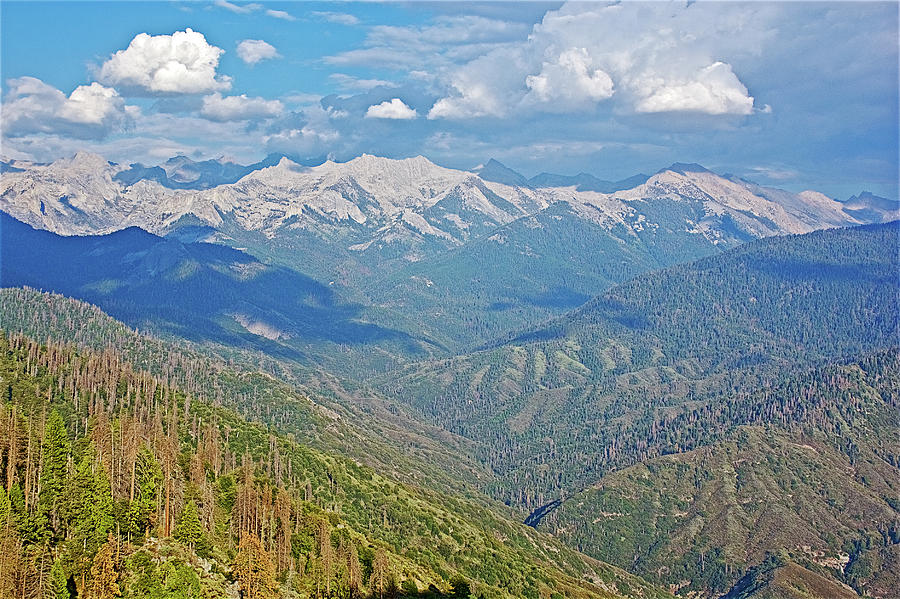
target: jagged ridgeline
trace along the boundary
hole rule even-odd
[[[675,164],[654,174],[612,184],[585,175],[573,178],[545,175],[530,181],[494,161],[476,172],[446,169],[420,157],[400,161],[366,155],[349,161],[308,167],[274,157],[247,167],[212,161],[197,164],[181,156],[157,168],[111,163],[97,155],[82,152],[47,165],[15,161],[0,181],[4,285],[31,285],[88,301],[128,324],[201,340],[256,347],[277,357],[301,360],[363,380],[388,369],[431,357],[447,357],[561,315],[594,296],[641,273],[715,254],[755,238],[897,219],[897,203],[865,194],[843,203],[814,192],[793,193],[710,172],[699,165]]]
[[[396,482],[350,460],[319,452],[246,420],[230,410],[192,397],[163,379],[131,366],[112,350],[98,352],[52,343],[44,345],[18,334],[0,334],[0,380],[4,397],[0,410],[0,597],[221,597],[242,592],[244,597],[470,596],[501,597],[567,596],[571,597],[666,596],[638,578],[569,550],[549,537],[509,521],[475,503]]]

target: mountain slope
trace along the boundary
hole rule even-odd
[[[541,522],[541,528],[551,531],[572,546],[662,582],[683,586],[684,590],[725,591],[740,573],[764,560],[767,553],[783,551],[835,566],[839,573],[853,556],[853,544],[870,538],[879,544],[900,542],[897,468],[872,452],[864,438],[854,434],[852,458],[831,446],[836,439],[814,434],[787,434],[778,430],[744,426],[728,434],[724,440],[687,453],[662,457],[605,476],[588,490],[571,496]],[[868,432],[886,441],[900,423],[887,412],[897,406],[865,402],[887,419],[887,426],[869,427]],[[848,394],[870,393],[870,389],[855,387]],[[900,449],[895,443],[891,450],[895,457]]]
[[[495,161],[476,173],[443,168],[422,157],[396,160],[364,155],[347,162],[304,166],[282,157],[246,167],[213,161],[198,164],[180,156],[152,170],[113,164],[95,155],[80,153],[72,159],[41,165],[16,161],[0,182],[0,210],[31,226],[63,234],[104,234],[132,227],[184,241],[207,241],[244,250],[263,262],[287,267],[335,289],[359,307],[358,317],[386,329],[399,328],[417,337],[430,337],[439,344],[435,351],[459,352],[511,331],[540,323],[638,273],[710,255],[755,238],[884,219],[884,212],[860,211],[814,192],[792,193],[719,176],[699,166],[675,164],[650,177],[640,177],[603,188],[579,180],[552,179],[537,187]],[[414,354],[397,347],[386,348],[389,353]]]
[[[397,400],[409,403],[430,421],[481,444],[480,458],[498,474],[496,497],[534,509],[583,484],[590,484],[604,472],[667,452],[685,450],[727,425],[727,415],[716,415],[714,408],[739,389],[753,389],[816,364],[894,346],[900,317],[895,299],[899,225],[895,223],[757,241],[694,263],[636,277],[543,328],[514,337],[485,350],[449,359],[415,364],[379,381],[378,387]]]
[[[58,345],[43,347],[22,336],[0,336],[0,376],[7,388],[0,411],[9,443],[5,445],[7,485],[0,490],[0,506],[8,523],[0,533],[4,548],[3,594],[39,589],[43,580],[60,581],[83,595],[104,570],[125,597],[153,596],[156,584],[190,595],[232,596],[251,579],[241,560],[254,561],[263,588],[310,595],[323,587],[329,596],[358,596],[363,588],[383,595],[391,584],[461,588],[458,575],[466,575],[475,591],[487,597],[535,597],[554,591],[575,597],[665,597],[664,593],[625,572],[574,553],[547,536],[502,519],[471,502],[400,484],[350,460],[317,452],[183,392],[119,360],[114,353],[96,354]],[[19,452],[19,438],[42,445],[43,457]],[[41,485],[31,484],[34,471]],[[275,596],[266,589],[256,596]]]
[[[860,596],[846,586],[789,560],[774,558],[759,567],[754,569],[731,590],[723,599],[853,599]]]
[[[309,369],[276,360],[261,353],[231,346],[164,339],[137,332],[108,316],[95,306],[56,294],[25,288],[0,289],[0,330],[58,343],[71,343],[97,353],[113,351],[135,367],[165,379],[191,395],[210,398],[250,420],[258,420],[308,446],[329,453],[340,453],[404,482],[451,492],[472,493],[484,486],[489,475],[472,457],[468,441],[417,422],[398,404],[316,369]]]
[[[390,360],[390,353],[414,354],[426,347],[407,333],[368,323],[360,317],[361,307],[343,300],[332,289],[294,271],[261,263],[245,253],[212,243],[183,243],[171,238],[161,238],[132,227],[106,236],[63,237],[44,231],[37,231],[0,213],[2,262],[0,280],[4,286],[29,286],[55,291],[94,303],[133,326],[163,331],[191,339],[212,341],[262,349],[274,355],[308,362],[328,361],[328,355],[340,355],[340,347],[378,344],[384,353],[373,356],[375,362]]]

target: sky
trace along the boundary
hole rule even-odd
[[[472,169],[494,158],[528,176],[544,172],[571,174],[586,172],[610,181],[656,171],[674,162],[696,162],[713,170],[792,190],[814,189],[840,199],[865,190],[896,199],[898,192],[898,3],[814,2],[327,2],[24,2],[0,1],[0,154],[4,158],[49,161],[88,149],[116,162],[158,164],[179,153],[196,159],[227,158],[247,165],[275,152],[306,160],[328,158],[344,161],[364,153],[399,158],[421,155],[447,167]]]

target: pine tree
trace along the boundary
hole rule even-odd
[[[461,576],[457,574],[451,581],[451,591],[450,595],[455,599],[468,599],[471,595],[471,590],[469,582]]]
[[[348,547],[347,565],[349,580],[349,592],[351,598],[361,597],[363,593],[362,589],[363,581],[363,574],[358,552],[356,546],[351,542]]]
[[[154,524],[157,503],[157,495],[162,479],[161,467],[153,454],[145,445],[141,445],[136,461],[136,486],[134,499],[130,505],[128,517],[129,532],[134,535],[144,535]]]
[[[12,516],[12,510],[9,496],[5,489],[0,485],[0,533],[7,532],[13,525]]]
[[[370,590],[371,594],[379,599],[382,599],[387,590],[390,577],[388,560],[386,551],[382,548],[378,548],[372,566],[372,572],[370,578]]]
[[[22,567],[21,554],[21,543],[16,534],[14,526],[6,530],[0,527],[0,598],[5,598],[18,596],[16,591]]]
[[[278,590],[278,585],[275,579],[275,567],[270,555],[263,548],[258,538],[250,532],[242,536],[232,568],[242,593],[243,599],[271,599],[277,596]]]
[[[67,579],[65,570],[60,559],[56,559],[51,568],[47,591],[43,596],[47,599],[70,599],[70,594],[67,585]]]
[[[319,557],[321,565],[321,573],[324,584],[325,596],[330,598],[334,571],[334,551],[331,539],[331,531],[329,522],[325,519],[320,520],[317,534],[319,547]]]
[[[94,525],[94,540],[99,544],[115,526],[115,519],[113,511],[113,501],[110,481],[103,463],[99,461],[96,465],[93,483],[93,492],[94,500],[92,506]]]
[[[100,549],[95,557],[91,568],[90,599],[111,599],[120,595],[120,590],[117,583],[118,575],[115,562],[116,541],[110,533],[107,541]]]
[[[203,533],[203,529],[199,519],[198,509],[196,503],[191,499],[185,506],[175,532],[175,538],[188,546],[192,552],[196,544],[202,539]]]
[[[54,409],[49,415],[46,422],[44,432],[40,480],[40,490],[38,502],[38,510],[40,517],[50,525],[56,533],[60,533],[61,524],[60,517],[60,505],[66,481],[66,470],[68,458],[69,444],[65,426],[61,415]]]

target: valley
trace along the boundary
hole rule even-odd
[[[134,426],[149,465],[180,456],[184,471],[163,476],[156,493],[171,493],[183,517],[189,503],[202,512],[205,549],[184,550],[165,502],[147,503],[147,521],[129,535],[130,570],[149,578],[119,578],[125,597],[153,580],[166,587],[170,570],[213,596],[236,588],[243,538],[252,532],[272,561],[272,580],[301,594],[353,596],[364,580],[405,596],[455,596],[463,583],[478,597],[687,597],[888,596],[900,519],[897,430],[899,313],[896,298],[900,230],[892,202],[864,195],[842,203],[813,192],[788,193],[683,164],[618,183],[544,175],[532,182],[496,162],[470,173],[439,167],[422,158],[395,161],[367,156],[349,162],[302,166],[283,158],[241,168],[205,163],[195,185],[181,173],[120,166],[83,153],[48,166],[15,162],[2,179],[0,328],[5,332],[8,437],[46,443],[38,418],[60,413],[75,463],[104,465],[112,506],[137,505],[111,470],[132,454],[116,454],[115,432]],[[28,587],[52,565],[91,578],[90,568],[65,561],[78,532],[56,523],[33,486],[17,505],[5,488],[18,522],[16,588]],[[5,446],[7,480],[27,485],[36,468],[9,443]],[[119,383],[86,387],[96,361]],[[229,485],[256,501],[256,513],[231,503]],[[145,397],[130,388],[151,382],[164,391]],[[113,435],[109,457],[97,448],[103,434]],[[99,556],[107,528],[89,538]],[[202,449],[216,435],[227,440],[220,450]]]

